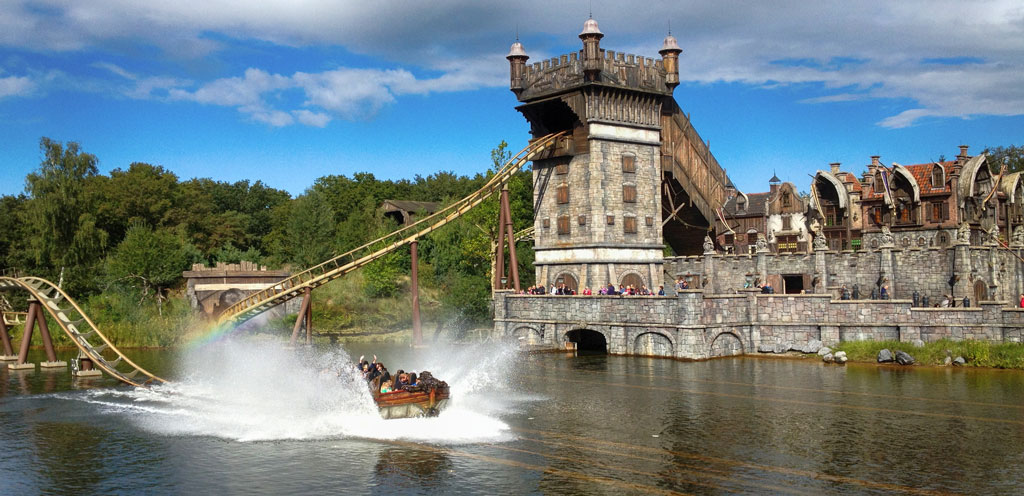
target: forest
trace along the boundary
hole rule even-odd
[[[99,159],[74,142],[62,143],[43,137],[40,141],[41,164],[25,178],[25,193],[0,197],[0,267],[7,276],[39,276],[60,284],[116,343],[128,346],[172,346],[184,342],[200,323],[185,298],[183,272],[195,264],[253,262],[275,269],[300,271],[398,228],[378,209],[386,198],[449,203],[477,190],[511,155],[502,141],[492,152],[486,171],[469,178],[446,172],[400,180],[378,180],[371,171],[320,177],[298,197],[256,181],[223,182],[207,178],[182,179],[162,166],[138,162],[100,174]],[[498,200],[493,198],[419,243],[423,322],[460,331],[489,323],[491,252],[497,230]],[[409,288],[410,254],[405,248],[314,292],[314,327],[322,331],[391,331],[410,326]],[[515,230],[533,225],[531,172],[522,170],[508,185]],[[532,250],[525,242],[519,246],[520,271],[524,286],[533,283]],[[7,292],[2,303],[16,310],[25,306],[25,296]],[[283,332],[291,323],[282,321],[267,332]]]

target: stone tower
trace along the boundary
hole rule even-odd
[[[527,65],[528,56],[519,41],[512,45],[509,56],[512,90],[522,104],[517,108],[530,123],[534,139],[558,131],[570,131],[553,151],[533,164],[535,220],[535,263],[538,284],[598,288],[607,284],[644,285],[655,290],[663,283],[662,178],[662,118],[666,101],[676,110],[671,94],[678,83],[678,56],[681,51],[673,37],[666,37],[660,60],[614,52],[599,47],[603,36],[596,21],[588,18],[579,37],[583,43],[581,51]]]

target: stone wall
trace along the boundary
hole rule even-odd
[[[656,355],[690,359],[701,359],[741,353],[754,353],[758,348],[778,345],[799,346],[811,340],[820,340],[830,347],[844,341],[873,340],[923,341],[972,339],[996,342],[1021,342],[1024,325],[1024,309],[1013,308],[1004,302],[987,302],[972,308],[919,308],[906,299],[854,301],[834,300],[829,294],[765,295],[755,290],[741,290],[739,295],[710,295],[701,290],[686,290],[673,297],[529,296],[500,291],[495,294],[495,336],[519,340],[521,344],[543,349],[564,349],[569,340],[568,332],[582,330],[594,331],[604,336],[610,354]]]

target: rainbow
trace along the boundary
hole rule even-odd
[[[237,328],[236,322],[226,322],[224,323],[212,323],[208,325],[204,329],[188,338],[184,344],[186,349],[192,349],[204,346],[221,340],[235,331]]]

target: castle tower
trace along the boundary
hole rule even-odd
[[[509,52],[512,90],[523,104],[516,108],[528,119],[534,138],[558,131],[571,131],[555,149],[533,163],[535,206],[535,265],[538,284],[598,288],[607,284],[644,285],[654,290],[663,283],[662,184],[662,132],[663,104],[671,100],[671,112],[679,112],[672,99],[673,88],[678,84],[678,46],[673,37],[666,38],[661,60],[607,51],[599,47],[603,36],[595,19],[587,19],[581,32],[582,50],[525,66],[526,53],[517,41]]]

